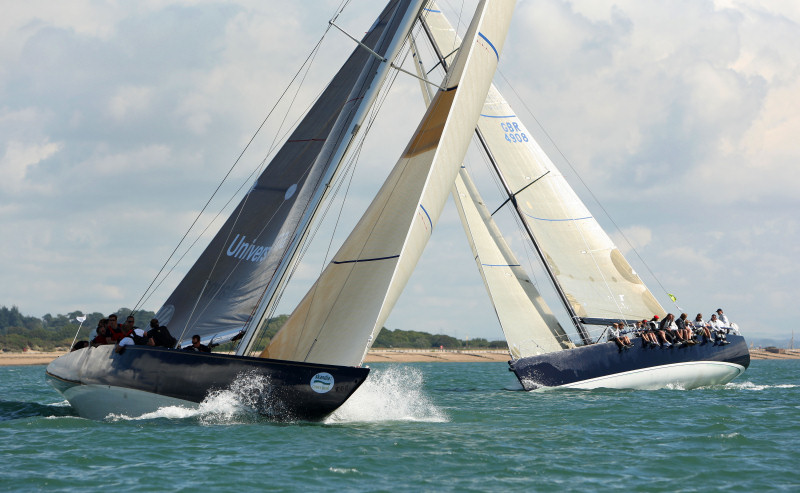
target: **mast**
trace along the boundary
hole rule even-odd
[[[555,288],[559,298],[567,311],[573,324],[578,332],[584,344],[591,344],[592,340],[574,309],[562,287],[547,261],[545,256],[528,224],[525,220],[516,200],[516,194],[509,187],[505,178],[497,165],[496,161],[483,136],[479,128],[476,127],[475,132],[487,157],[491,163],[494,170],[501,182],[510,202],[514,205],[514,210],[522,223],[528,236],[532,243],[551,282]]]
[[[480,129],[476,127],[475,132],[485,153],[502,184],[505,192],[513,205],[514,209],[525,229],[526,233],[531,241],[540,260],[557,293],[581,339],[584,344],[591,344],[592,340],[574,309],[562,287],[547,261],[545,256],[522,213],[518,206],[515,194],[510,188],[483,136]],[[447,71],[447,63],[434,39],[429,27],[423,16],[420,16],[420,22],[443,68]]]
[[[475,13],[462,49],[449,70],[445,89],[439,90],[399,159],[370,205],[332,260],[263,353],[263,357],[295,361],[354,366],[362,363],[365,355],[399,297],[419,259],[446,202],[465,155],[498,62],[514,6],[513,1],[483,0]]]
[[[351,119],[341,118],[331,133],[341,132],[346,136],[336,149],[332,150],[331,161],[337,164],[330,167],[320,182],[324,184],[316,189],[311,202],[313,206],[308,209],[296,228],[302,233],[294,235],[288,249],[270,282],[265,289],[264,294],[255,311],[250,325],[236,351],[236,355],[243,355],[251,350],[255,337],[264,320],[276,302],[276,294],[280,292],[288,280],[287,274],[298,261],[298,254],[309,233],[309,226],[316,218],[320,210],[320,205],[327,196],[333,182],[339,174],[340,166],[380,90],[390,67],[390,61],[380,62],[370,87],[365,91],[355,116]],[[393,16],[387,23],[392,24],[397,16],[405,16],[400,27],[396,30],[390,44],[386,50],[386,57],[389,61],[396,56],[413,24],[424,0],[411,0],[407,8],[398,7]],[[353,91],[357,93],[365,82],[371,77],[370,65],[367,65]],[[376,45],[380,45],[390,33],[386,31]],[[324,150],[318,159],[327,158]],[[372,63],[377,63],[378,59],[372,58]]]

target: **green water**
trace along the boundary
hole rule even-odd
[[[466,363],[372,364],[373,372],[363,387],[326,423],[272,424],[240,407],[235,392],[223,393],[204,403],[199,411],[168,408],[139,419],[117,416],[100,423],[79,418],[44,380],[44,367],[0,367],[0,491],[201,491],[316,491],[585,491],[604,490],[661,491],[800,491],[800,361],[755,361],[744,375],[729,385],[687,391],[679,389],[652,391],[565,391],[536,394],[523,392],[503,363]]]

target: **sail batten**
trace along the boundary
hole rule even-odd
[[[497,210],[511,203],[522,221],[568,313],[585,343],[592,342],[580,320],[651,318],[652,314],[663,314],[663,310],[540,147],[517,117],[516,113],[492,84],[480,116],[476,132],[483,148],[500,176],[509,197]],[[560,326],[553,325],[545,330],[552,314],[546,305],[541,304],[544,322],[528,324],[529,317],[518,316],[519,311],[526,309],[526,303],[507,303],[519,282],[524,287],[527,279],[508,273],[495,279],[492,275],[503,268],[496,263],[484,264],[482,260],[493,254],[497,262],[508,259],[497,256],[497,251],[507,247],[484,205],[464,169],[456,183],[454,197],[481,274],[507,339],[513,357],[531,355],[559,348],[547,343],[569,344]],[[424,17],[423,26],[438,55],[441,46],[458,45],[461,41],[446,18],[439,12]],[[523,349],[521,345],[533,339],[547,344]],[[558,237],[566,230],[572,231],[572,237]],[[538,292],[531,292],[531,299],[540,299]],[[558,231],[542,238],[550,230]],[[612,270],[605,258],[611,258]],[[587,277],[593,285],[585,286]],[[446,67],[448,60],[441,60]]]
[[[357,47],[272,160],[158,312],[157,317],[161,323],[202,336],[243,328],[253,317],[265,312],[307,231],[308,224],[324,195],[324,185],[335,172],[354,134],[351,130],[358,125],[377,94],[376,85],[380,85],[387,72],[384,64]],[[391,58],[395,56],[422,4],[422,0],[391,0],[361,42]],[[251,337],[256,324],[251,324],[247,337]]]
[[[288,360],[302,358],[306,361],[345,365],[358,365],[383,324],[411,274],[441,212],[465,153],[498,61],[494,52],[481,48],[487,44],[476,33],[484,33],[500,53],[513,9],[513,2],[485,0],[479,6],[468,31],[467,39],[446,77],[445,90],[438,91],[406,148],[373,201],[334,257],[335,261],[398,256],[390,260],[367,262],[330,263],[261,356]]]

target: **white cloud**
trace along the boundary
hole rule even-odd
[[[150,109],[152,102],[153,92],[152,88],[136,86],[120,86],[111,97],[108,104],[110,115],[117,120],[122,120],[137,115],[146,114]]]
[[[44,141],[39,143],[26,143],[15,141],[6,142],[4,155],[0,159],[0,175],[4,176],[0,184],[0,188],[8,193],[18,194],[36,191],[41,193],[46,191],[35,183],[26,182],[26,178],[29,168],[41,162],[56,153],[61,148],[61,144]]]
[[[152,1],[125,4],[19,2],[4,10],[0,23],[0,146],[2,174],[0,215],[11,234],[0,237],[0,267],[4,274],[0,304],[15,304],[31,315],[80,309],[109,311],[136,300],[325,28],[338,3],[298,3],[289,11],[276,2]],[[783,303],[800,296],[795,266],[800,238],[793,211],[798,210],[800,105],[800,8],[792,1],[733,0],[661,2],[654,0],[544,0],[519,3],[500,69],[666,287],[689,305],[707,310],[721,304],[753,331],[785,331],[789,324]],[[454,213],[448,210],[386,326],[494,337],[499,332]],[[365,146],[359,167],[366,177],[351,188],[338,234],[350,227],[402,149],[422,110],[416,81],[400,75]],[[291,125],[354,46],[341,33],[331,31],[283,127]],[[282,119],[270,120],[265,138],[257,140],[221,197],[223,202],[264,155]],[[373,1],[351,5],[338,23],[356,35],[365,30],[381,7]],[[317,273],[326,245],[310,253],[298,277],[311,279]],[[530,129],[536,125],[503,82],[500,87]],[[556,162],[575,186],[569,167],[555,153]],[[460,2],[441,3],[456,19]],[[491,206],[498,201],[483,189],[488,182],[478,183]],[[649,271],[628,256],[639,274]],[[518,236],[512,232],[509,239],[520,252]]]

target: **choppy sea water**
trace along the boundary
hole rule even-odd
[[[78,491],[108,489],[115,491],[315,491],[582,491],[605,490],[662,491],[800,491],[800,361],[755,361],[744,375],[728,385],[691,390],[669,389],[654,391],[564,391],[534,394],[523,392],[503,363],[456,363],[372,364],[373,372],[356,394],[324,423],[268,423],[249,411],[241,395],[246,386],[213,395],[196,411],[168,407],[145,417],[112,416],[101,422],[80,419],[45,381],[43,367],[0,367],[0,491]]]

